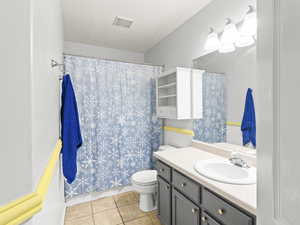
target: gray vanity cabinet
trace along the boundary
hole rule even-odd
[[[205,212],[203,210],[201,218],[202,224],[203,225],[221,225],[217,222],[212,218]]]
[[[184,196],[174,189],[173,188],[172,195],[172,225],[200,225],[200,208],[196,205],[186,198]]]
[[[218,197],[207,189],[203,189],[203,205],[208,212],[217,219],[225,224],[232,225],[252,225],[253,223],[253,219],[249,216],[242,212],[238,209],[232,206],[228,203]]]
[[[174,170],[173,169],[172,178],[172,184],[178,191],[182,193],[197,204],[200,204],[201,196],[200,198],[201,189],[200,185],[183,175]]]
[[[171,225],[171,186],[165,181],[162,178],[158,177],[158,213],[160,221],[162,225]]]
[[[162,225],[256,225],[256,217],[253,215],[219,196],[217,193],[212,192],[204,186],[192,179],[182,174],[163,162],[157,161],[156,168],[158,172],[158,214]]]

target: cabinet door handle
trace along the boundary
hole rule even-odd
[[[169,186],[165,186],[165,190],[169,190],[171,188]]]
[[[203,222],[206,222],[207,218],[204,216],[202,216],[201,219]]]
[[[197,208],[193,208],[192,211],[193,214],[196,214],[198,210]]]
[[[219,215],[223,215],[224,214],[224,210],[222,209],[218,209],[218,213]]]
[[[182,183],[181,186],[182,188],[186,186],[186,183]]]

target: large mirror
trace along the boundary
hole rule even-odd
[[[256,74],[256,46],[254,45],[244,48],[239,48],[235,51],[231,53],[223,54],[215,52],[205,55],[194,60],[194,68],[203,69],[207,71],[204,75],[203,80],[203,101],[204,114],[203,119],[194,121],[195,140],[198,140],[211,143],[226,143],[243,146],[243,134],[241,130],[241,125],[244,113],[247,89],[251,87],[255,106],[256,82],[255,83]],[[250,143],[244,147],[256,148]]]

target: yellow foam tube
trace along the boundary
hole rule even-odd
[[[27,195],[23,197],[21,197],[21,198],[14,201],[2,207],[0,207],[0,215],[5,211],[9,210],[9,209],[14,207],[19,204],[21,204],[21,203],[26,201],[32,198],[35,194],[36,193],[32,193]]]
[[[42,178],[41,178],[36,191],[38,195],[40,195],[42,198],[43,201],[46,195],[53,175],[54,169],[59,158],[60,152],[62,145],[62,143],[60,139],[57,143],[55,148],[53,152],[47,167],[45,170],[43,175]]]
[[[19,204],[13,206],[2,212],[1,211],[0,221],[0,225],[5,225],[9,224],[14,221],[18,220],[24,215],[31,211],[33,209],[40,206],[42,202],[42,200],[40,196],[36,194],[33,194],[32,196],[24,201],[19,203]]]
[[[230,121],[226,122],[226,125],[231,126],[236,126],[240,127],[241,125],[241,123],[239,122],[233,122]]]
[[[62,147],[62,141],[59,139],[52,154],[48,164],[41,179],[35,192],[27,195],[12,202],[0,208],[0,225],[18,225],[23,223],[39,212],[42,208],[43,201],[47,193],[54,171],[56,163],[59,159],[60,152]]]
[[[187,135],[194,136],[194,132],[191,130],[179,128],[168,126],[164,126],[164,130],[169,131],[170,131],[183,134]]]
[[[39,204],[39,205],[32,209],[27,212],[26,212],[18,217],[19,218],[16,218],[10,222],[5,225],[19,225],[23,223],[27,220],[29,219],[40,211],[41,211],[42,207],[42,204]]]

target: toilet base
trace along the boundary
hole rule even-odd
[[[152,211],[157,209],[156,200],[155,195],[153,194],[145,194],[140,193],[139,206],[139,207],[142,211],[147,212]]]

